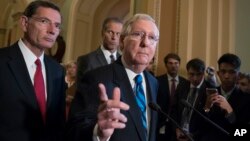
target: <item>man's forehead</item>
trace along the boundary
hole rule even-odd
[[[61,21],[61,13],[60,15],[59,11],[56,10],[51,8],[45,7],[39,7],[33,15],[35,15],[43,17],[50,18],[50,17],[54,19],[53,20],[57,21]]]
[[[173,58],[169,58],[168,61],[169,62],[179,62],[179,61]]]
[[[195,70],[192,68],[191,68],[187,70],[188,74],[192,74],[199,75],[204,74],[204,72]]]

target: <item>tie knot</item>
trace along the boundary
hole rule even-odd
[[[173,82],[177,81],[173,78],[170,80]]]
[[[135,78],[135,83],[137,84],[141,84],[142,82],[142,76],[141,75],[137,75]]]
[[[37,66],[41,66],[41,62],[40,59],[37,59],[35,62],[35,63]]]
[[[111,62],[112,64],[115,60],[115,58],[113,54],[110,55]]]

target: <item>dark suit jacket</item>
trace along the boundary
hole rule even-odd
[[[126,72],[124,67],[121,62],[121,59],[118,59],[115,63],[105,66],[104,66],[92,71],[89,71],[83,78],[80,82],[75,98],[72,103],[72,106],[70,111],[68,127],[68,135],[67,139],[70,141],[78,141],[82,140],[87,141],[92,141],[94,127],[97,121],[97,109],[99,105],[98,88],[98,83],[103,83],[106,87],[107,94],[110,99],[112,96],[112,92],[114,87],[119,87],[121,91],[121,101],[127,103],[131,108],[127,111],[121,111],[127,118],[126,128],[119,130],[115,130],[113,135],[111,136],[110,141],[147,141],[143,134],[145,133],[143,127],[142,123],[138,121],[140,121],[142,116],[139,108],[137,105],[133,91]],[[147,94],[148,102],[156,102],[156,98],[157,94],[158,84],[155,78],[148,72],[144,71],[146,81],[148,96]],[[150,122],[149,141],[155,141],[155,137],[157,118],[157,112],[150,110]]]
[[[36,99],[35,93],[32,82],[30,77],[22,54],[19,48],[17,42],[15,44],[9,47],[0,49],[0,117],[0,140],[3,141],[60,141],[64,127],[65,113],[65,91],[64,72],[62,67],[57,63],[53,60],[45,56],[44,60],[46,68],[47,84],[47,105],[46,124],[44,125]]]
[[[173,108],[172,113],[173,117],[179,124],[181,127],[182,113],[185,107],[180,101],[184,99],[186,101],[190,90],[190,83],[186,83],[186,84],[181,86],[181,87],[182,88],[177,91],[175,96],[176,102]],[[195,112],[193,112],[190,121],[190,126],[189,124],[190,131],[193,135],[193,137],[194,139],[199,141],[203,133],[204,133],[203,130],[206,126],[207,122],[199,115]],[[215,87],[210,83],[204,80],[198,92],[198,96],[195,102],[194,108],[198,110],[200,113],[205,114],[204,110],[203,110],[205,105],[206,99],[206,88],[211,88]]]
[[[168,113],[169,109],[170,94],[170,90],[169,85],[168,78],[167,74],[163,74],[165,75],[162,75],[158,77],[157,78],[157,79],[159,83],[159,88],[157,97],[157,101],[159,105],[162,109],[164,112]],[[186,85],[184,84],[189,83],[188,80],[181,76],[179,76],[179,83],[176,88],[176,92],[177,91],[182,88],[180,87],[184,85]]]
[[[231,94],[227,100],[233,109],[234,113],[229,116],[225,117],[225,112],[219,107],[217,105],[213,105],[213,106],[208,114],[209,118],[233,136],[236,127],[242,128],[249,126],[250,118],[250,95],[242,92],[241,90],[236,87]],[[224,133],[213,126],[212,127],[211,125],[206,128],[207,130],[205,135],[202,140],[203,141],[211,141],[209,140],[218,141],[226,141],[233,138],[228,136]],[[218,93],[221,94],[221,90],[219,86],[218,89]]]
[[[157,77],[158,82],[159,84],[159,88],[157,98],[157,102],[158,104],[165,113],[170,113],[170,93],[169,83],[168,79],[168,75],[167,74],[163,74],[163,75]],[[160,113],[159,117],[158,130],[159,133],[159,129],[163,126],[165,125],[165,135],[157,135],[159,136],[158,141],[163,140],[165,141],[166,139],[170,140],[174,140],[171,138],[173,138],[175,133],[172,132],[172,124],[169,120],[167,123],[165,115],[161,115]],[[182,87],[182,86],[188,84],[186,83],[190,84],[188,81],[188,80],[181,76],[177,76],[179,77],[179,83],[176,88],[176,92],[177,91],[183,88]],[[175,99],[173,102],[174,102],[173,104],[175,103]]]
[[[77,79],[79,79],[80,80],[86,72],[94,69],[108,64],[108,63],[100,47],[98,49],[85,55],[79,56],[77,60],[77,67],[78,65],[77,72]],[[117,51],[117,55],[116,57],[117,59],[120,55]]]

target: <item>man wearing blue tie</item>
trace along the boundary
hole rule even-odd
[[[159,31],[153,19],[149,15],[143,14],[137,14],[126,22],[123,28],[120,39],[122,55],[117,61],[110,65],[99,68],[89,72],[84,75],[79,84],[75,98],[72,103],[71,111],[69,115],[69,119],[67,136],[68,140],[75,141],[90,141],[94,140],[107,141],[155,141],[157,118],[157,113],[148,108],[147,103],[152,102],[156,103],[156,98],[158,86],[157,80],[148,72],[145,69],[152,59],[155,53],[159,37]]]

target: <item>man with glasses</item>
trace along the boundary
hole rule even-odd
[[[102,39],[102,45],[97,49],[96,50],[85,55],[79,56],[77,60],[78,69],[77,74],[77,79],[80,80],[87,71],[106,65],[111,63],[115,61],[120,55],[119,50],[118,52],[119,46],[119,41],[123,23],[119,18],[115,17],[109,17],[104,20],[102,27],[102,33],[101,31]]]
[[[250,104],[250,99],[249,95],[244,93],[236,86],[240,70],[241,62],[240,58],[234,54],[226,53],[220,57],[218,61],[218,65],[219,69],[217,73],[220,79],[221,83],[220,87],[218,87],[218,92],[212,94],[207,97],[205,108],[204,108],[210,118],[214,121],[224,129],[229,132],[234,131],[234,126],[236,127],[240,124],[245,124],[249,123],[250,119]],[[221,141],[230,139],[230,137],[212,126],[205,129],[207,129],[204,139],[208,141],[215,140]]]
[[[65,92],[64,69],[60,64],[44,54],[44,49],[50,49],[54,44],[60,32],[61,22],[61,16],[59,7],[50,2],[44,1],[34,1],[29,4],[20,18],[20,24],[23,31],[24,35],[21,39],[9,47],[3,48],[0,49],[0,80],[0,141],[61,141],[62,139],[65,123]]]
[[[136,14],[125,23],[122,30],[120,40],[122,55],[120,58],[110,65],[104,66],[88,72],[84,76],[80,81],[75,98],[73,101],[69,116],[67,139],[70,141],[90,141],[99,139],[101,141],[156,141],[156,135],[157,113],[149,109],[148,104],[150,102],[156,102],[156,98],[158,85],[157,81],[149,72],[145,70],[148,65],[154,56],[156,50],[159,37],[159,31],[153,19],[149,15],[143,14]]]

